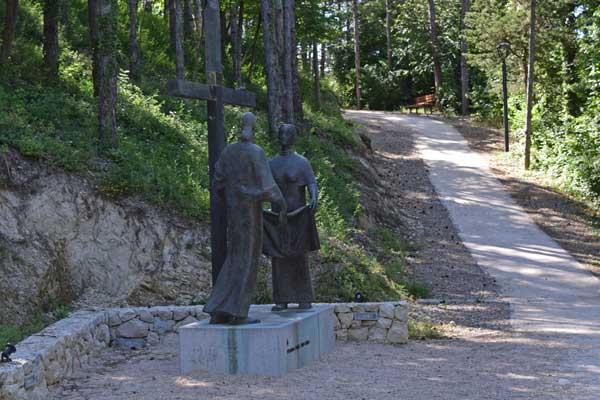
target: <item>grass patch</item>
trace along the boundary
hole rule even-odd
[[[443,337],[443,335],[440,331],[438,327],[428,319],[423,319],[419,320],[409,319],[408,324],[409,338],[412,339],[417,340],[438,339]]]
[[[406,289],[409,295],[416,299],[423,298],[431,298],[431,292],[428,286],[424,284],[418,282],[414,280],[410,280],[406,285]]]
[[[46,326],[42,320],[41,315],[39,314],[34,317],[30,323],[23,325],[19,326],[11,324],[0,324],[0,347],[4,347],[8,343],[15,344],[22,340],[26,337],[41,330]]]

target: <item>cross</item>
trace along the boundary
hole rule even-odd
[[[254,93],[244,90],[239,90],[223,87],[218,82],[222,71],[220,9],[218,0],[208,0],[204,11],[205,35],[205,72],[207,84],[192,82],[180,79],[170,80],[168,84],[168,95],[200,100],[207,100],[208,129],[209,176],[210,188],[211,253],[212,271],[212,279],[214,284],[226,257],[227,232],[226,228],[227,224],[226,208],[223,200],[212,190],[215,165],[226,144],[224,120],[224,104],[252,107],[256,106],[256,98]]]

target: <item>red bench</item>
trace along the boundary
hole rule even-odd
[[[434,112],[433,111],[433,107],[435,106],[435,95],[436,94],[432,93],[431,94],[427,94],[422,96],[419,96],[415,98],[415,104],[411,105],[408,106],[409,112],[410,113],[412,109],[416,109],[415,110],[418,115],[418,109],[421,108],[429,109],[430,113]]]

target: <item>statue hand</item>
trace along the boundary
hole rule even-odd
[[[314,211],[316,211],[318,207],[318,203],[316,199],[312,199],[309,204],[309,208]]]

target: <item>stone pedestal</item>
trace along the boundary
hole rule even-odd
[[[181,372],[185,374],[203,371],[208,371],[235,374],[249,374],[273,376],[281,376],[292,370],[309,365],[332,351],[335,343],[333,306],[327,305],[315,305],[312,310],[298,311],[293,309],[282,312],[271,312],[271,306],[265,305],[251,306],[249,317],[259,319],[260,323],[240,326],[218,325],[210,325],[206,320],[190,324],[181,328],[179,332]]]

